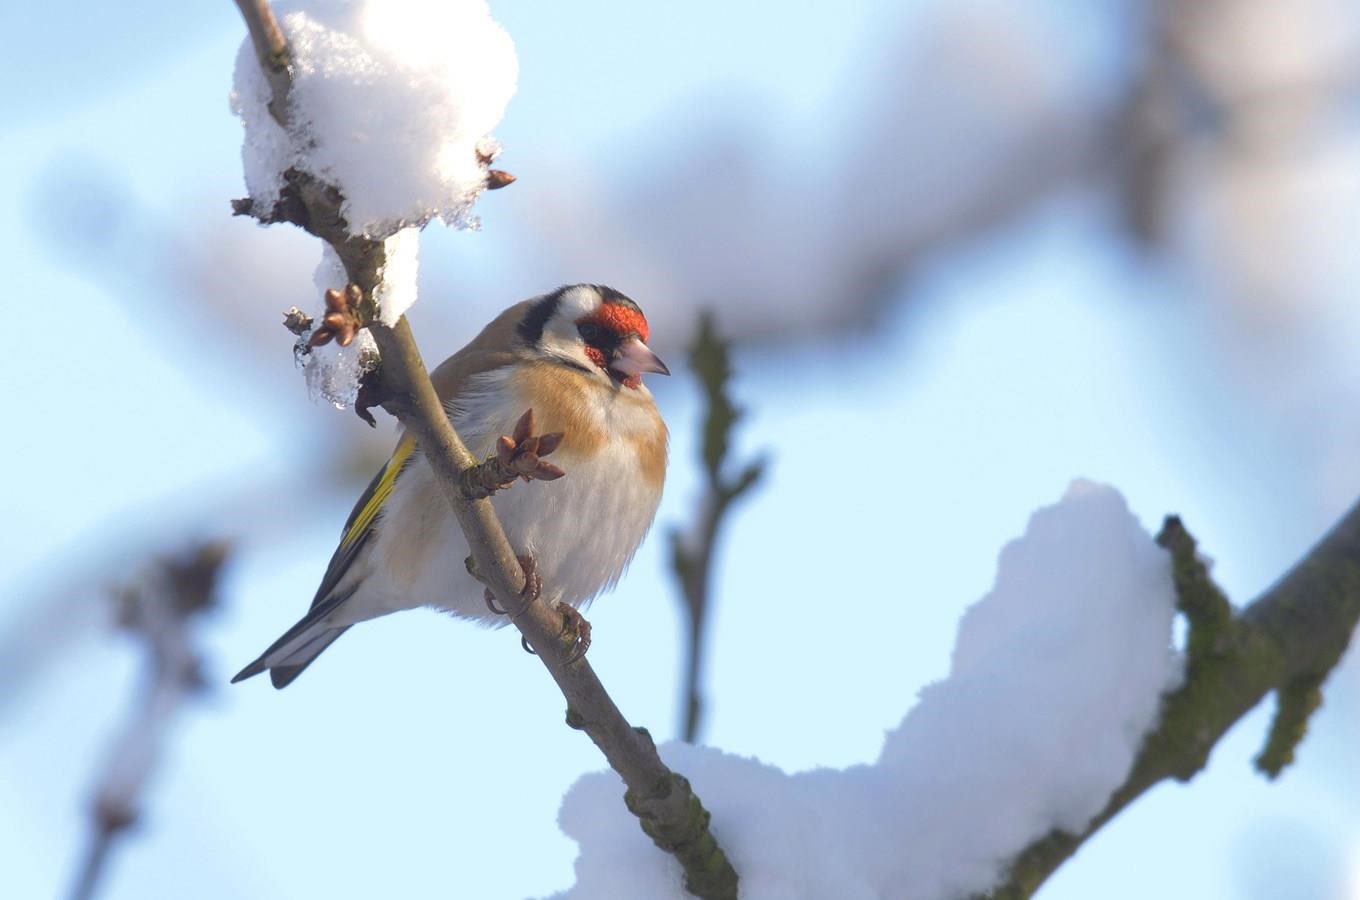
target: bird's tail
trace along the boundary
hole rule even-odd
[[[251,663],[232,678],[233,684],[268,670],[274,687],[280,689],[288,685],[328,647],[346,631],[349,626],[329,626],[324,623],[326,615],[331,612],[341,599],[337,597],[314,608]]]

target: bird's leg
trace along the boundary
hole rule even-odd
[[[516,556],[524,575],[524,585],[519,592],[520,604],[518,608],[522,609],[539,598],[542,588],[542,579],[538,572],[536,558],[531,554],[525,554]],[[489,610],[495,615],[510,615],[507,611],[496,606],[494,594],[489,587],[484,590],[484,600]],[[468,562],[468,570],[474,577],[478,577],[470,556]]]
[[[550,481],[562,477],[565,473],[561,468],[541,458],[557,450],[565,434],[558,432],[535,436],[533,410],[529,409],[523,414],[514,428],[511,436],[502,435],[498,440],[496,453],[478,465],[462,472],[460,486],[464,495],[470,499],[482,499],[510,486],[516,479]]]
[[[522,602],[521,609],[539,599],[542,589],[542,579],[539,573],[536,558],[531,554],[523,554],[516,557],[521,567],[525,581],[519,595]]]
[[[501,609],[495,605],[495,597],[489,586],[485,586],[486,581],[477,568],[475,558],[470,555],[465,558],[465,569],[476,580],[484,584],[484,600],[488,609],[495,615],[507,615],[506,611]]]
[[[563,627],[561,633],[563,637],[574,637],[573,645],[568,656],[564,661],[564,665],[571,665],[585,656],[591,644],[592,626],[577,609],[565,603],[560,602],[554,607],[563,615]]]
[[[570,665],[584,657],[591,644],[592,626],[578,610],[562,601],[553,606],[564,617],[560,637],[572,639],[571,646],[564,661],[564,665]],[[520,593],[520,597],[524,604],[534,602],[541,595],[542,581],[537,569],[536,559],[531,555],[517,556],[525,575],[525,584]],[[498,615],[507,615],[506,611],[496,606],[493,592],[488,587],[483,595],[489,610]],[[537,655],[523,635],[520,644],[528,654]],[[470,557],[468,563],[469,572],[474,571]]]

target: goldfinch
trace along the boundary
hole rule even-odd
[[[661,497],[667,457],[668,432],[641,375],[670,373],[646,344],[649,325],[636,303],[611,287],[579,283],[518,304],[498,315],[474,340],[439,366],[430,376],[454,426],[473,454],[482,460],[515,442],[501,436],[524,438],[526,410],[531,410],[549,444],[561,433],[553,458],[568,474],[559,480],[533,480],[496,493],[491,500],[513,549],[534,567],[545,600],[572,611],[617,581],[649,528]],[[406,434],[354,507],[307,615],[232,679],[233,683],[268,670],[275,688],[285,687],[353,624],[400,610],[426,606],[495,624],[499,617],[466,567],[468,544],[412,436]],[[547,466],[540,478],[555,479],[557,466]]]

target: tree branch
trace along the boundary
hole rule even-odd
[[[690,350],[691,369],[700,379],[705,389],[706,407],[701,454],[706,476],[705,492],[700,502],[698,519],[688,534],[678,529],[671,530],[672,566],[677,576],[689,623],[689,653],[686,670],[683,733],[686,741],[693,743],[696,739],[702,708],[699,684],[704,643],[704,622],[710,605],[712,560],[719,530],[732,503],[754,486],[764,472],[766,460],[759,459],[747,465],[735,479],[729,479],[722,473],[726,467],[731,431],[743,413],[731,403],[726,391],[731,375],[729,343],[718,336],[712,314],[706,311],[701,316],[699,331]]]
[[[471,499],[463,493],[464,476],[479,464],[455,432],[431,383],[405,316],[389,328],[370,315],[368,327],[381,354],[381,379],[386,405],[416,439],[468,540],[477,577],[488,586],[560,688],[568,703],[567,725],[586,732],[626,784],[625,802],[658,847],[675,856],[684,869],[686,889],[704,898],[736,898],[738,876],[708,828],[709,815],[685,779],[664,766],[647,731],[630,727],[584,658],[566,665],[566,655],[574,641],[565,634],[563,616],[540,600],[525,601],[520,595],[525,577],[488,499]],[[281,201],[273,210],[245,210],[263,221],[291,221],[333,246],[351,282],[360,288],[369,311],[385,258],[384,243],[350,235],[341,213],[341,192],[306,173],[290,169]],[[280,53],[268,34],[273,17],[267,2],[238,0],[262,66],[275,89],[274,115],[286,114],[289,51],[285,43]]]
[[[138,819],[141,796],[155,769],[174,717],[186,701],[204,688],[198,654],[191,637],[190,620],[217,604],[216,589],[228,546],[221,543],[205,543],[180,558],[159,559],[137,584],[126,587],[114,595],[118,605],[117,623],[143,640],[149,664],[145,696],[131,713],[121,735],[112,743],[97,785],[91,811],[93,823],[91,842],[70,895],[75,900],[88,900],[95,895],[114,844]]]
[[[282,126],[287,127],[287,97],[291,85],[290,52],[287,42],[267,0],[234,0],[245,20],[256,54],[270,87],[273,98],[269,104],[271,115]]]
[[[1210,579],[1193,540],[1176,516],[1167,519],[1157,541],[1172,554],[1179,608],[1189,620],[1185,682],[1163,699],[1160,723],[1145,739],[1126,781],[1113,794],[1106,807],[1080,835],[1054,831],[1022,851],[1011,864],[1004,883],[983,896],[992,900],[1017,900],[1028,897],[1097,830],[1149,788],[1168,777],[1186,782],[1205,766],[1211,749],[1228,729],[1273,690],[1280,700],[1267,746],[1256,765],[1273,778],[1292,760],[1294,749],[1304,733],[1307,717],[1321,703],[1320,686],[1345,652],[1360,617],[1360,506],[1358,502],[1318,545],[1279,582],[1237,615]]]

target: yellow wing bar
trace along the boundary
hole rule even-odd
[[[340,548],[342,553],[357,542],[370,528],[391,493],[397,477],[416,446],[415,438],[408,434],[402,438],[393,454],[386,464],[380,478],[373,486],[369,495],[357,511],[342,537]]]

